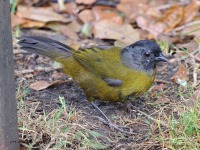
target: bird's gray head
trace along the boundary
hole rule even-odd
[[[129,46],[126,47],[122,50],[121,55],[122,62],[128,67],[132,68],[133,69],[144,71],[148,73],[153,73],[155,69],[157,63],[161,61],[167,62],[168,61],[164,56],[159,46],[154,42],[150,40],[141,40],[139,41],[134,43]]]

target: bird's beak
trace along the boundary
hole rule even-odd
[[[168,62],[168,60],[161,52],[160,54],[157,58],[156,56],[155,59],[157,62],[163,61],[164,62]]]

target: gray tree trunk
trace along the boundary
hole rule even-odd
[[[19,148],[18,128],[17,123],[17,107],[15,97],[15,83],[13,65],[13,59],[12,42],[10,14],[10,7],[9,0],[0,0],[0,150],[18,150]]]

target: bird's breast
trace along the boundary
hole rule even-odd
[[[155,70],[153,74],[149,74],[145,72],[135,71],[133,71],[128,74],[126,78],[124,78],[124,83],[122,87],[121,86],[121,90],[123,97],[126,97],[130,95],[134,95],[137,96],[142,94],[148,90],[150,88],[154,81],[156,73],[156,71]]]

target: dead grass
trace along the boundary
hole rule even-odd
[[[49,113],[46,113],[45,110],[41,111],[37,111],[40,106],[40,102],[31,102],[25,101],[24,97],[25,97],[28,90],[27,88],[19,89],[18,87],[17,97],[19,98],[18,105],[18,119],[21,145],[29,149],[37,149],[37,148],[46,150],[53,149],[71,148],[72,149],[91,149],[89,148],[97,149],[101,149],[106,147],[106,145],[99,141],[97,137],[104,137],[99,133],[88,129],[88,125],[85,123],[80,124],[83,120],[82,121],[81,111],[76,109],[72,106],[67,106],[63,97],[58,98],[60,104],[60,108],[54,110]]]

